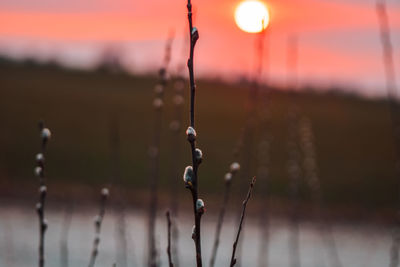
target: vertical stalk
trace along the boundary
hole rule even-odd
[[[197,177],[198,167],[202,158],[202,153],[196,146],[195,116],[195,97],[196,87],[194,77],[194,48],[199,36],[197,28],[193,27],[192,16],[192,5],[190,0],[188,0],[187,4],[189,28],[190,44],[190,49],[189,58],[187,64],[189,73],[190,87],[190,125],[186,132],[190,145],[192,157],[192,166],[187,167],[184,175],[186,187],[190,189],[192,197],[195,225],[193,237],[195,245],[196,255],[196,261],[197,267],[202,267],[201,241],[201,217],[204,211],[204,204],[202,200],[198,199],[198,175]]]
[[[40,183],[39,192],[39,201],[36,205],[36,209],[38,214],[39,220],[39,258],[38,263],[39,267],[45,267],[45,259],[44,255],[45,247],[45,233],[48,226],[47,221],[45,218],[45,204],[47,192],[47,188],[45,182],[45,157],[46,145],[51,136],[51,133],[49,129],[44,127],[44,124],[41,120],[39,123],[39,127],[41,139],[41,153],[36,154],[36,161],[37,165],[35,169],[35,174],[39,179],[39,185]]]
[[[246,197],[242,204],[242,209],[238,229],[235,240],[233,246],[232,254],[230,263],[230,267],[232,267],[236,264],[237,260],[235,257],[235,254],[237,246],[242,228],[243,223],[245,215],[247,204],[250,198],[256,181],[256,177],[253,177],[252,181],[251,181],[249,189]]]
[[[148,225],[149,225],[148,232],[148,266],[155,267],[158,265],[157,260],[157,254],[155,235],[155,227],[158,202],[159,165],[159,154],[161,137],[162,123],[162,112],[164,93],[168,78],[167,73],[167,68],[170,61],[171,46],[172,42],[172,36],[167,41],[165,51],[165,56],[163,66],[159,71],[159,81],[155,88],[155,98],[153,102],[153,106],[155,110],[154,133],[152,144],[149,150],[149,154],[151,158],[150,195]]]
[[[229,200],[232,179],[239,170],[240,166],[237,162],[233,162],[230,167],[230,172],[226,173],[224,178],[225,182],[224,196],[223,201],[218,218],[215,235],[215,237],[212,249],[210,261],[210,267],[213,267],[215,264],[217,253],[218,248],[220,240],[220,236],[226,208]]]
[[[95,218],[94,225],[95,223],[95,237],[93,241],[93,246],[89,262],[88,267],[94,267],[95,265],[95,261],[98,254],[98,252],[100,241],[100,235],[102,222],[105,214],[105,208],[107,199],[109,195],[109,191],[107,188],[103,188],[101,191],[100,206],[99,213]]]

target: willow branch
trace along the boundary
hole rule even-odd
[[[218,218],[216,229],[215,237],[212,250],[210,262],[210,267],[213,267],[215,264],[216,257],[220,240],[220,236],[224,218],[227,204],[229,200],[230,192],[231,185],[233,176],[239,171],[240,167],[240,166],[237,162],[233,162],[230,167],[230,171],[226,174],[224,178],[225,182],[224,198],[223,201]]]
[[[235,241],[233,245],[233,249],[230,263],[230,267],[232,267],[236,264],[236,260],[235,255],[236,250],[240,235],[242,229],[242,225],[244,220],[247,204],[250,198],[256,181],[256,177],[253,177],[252,181],[251,181],[249,189],[246,197],[242,205],[242,209],[239,226],[238,229]]]
[[[102,222],[105,214],[105,210],[106,202],[107,199],[109,194],[109,190],[107,188],[103,188],[101,191],[100,207],[99,214],[96,216],[94,224],[95,224],[95,237],[93,243],[93,247],[88,267],[94,267],[96,258],[98,254],[98,250],[100,241],[100,235]]]
[[[190,0],[188,0],[187,4],[189,28],[190,42],[190,51],[189,58],[187,63],[188,67],[190,84],[190,126],[187,130],[187,136],[190,144],[192,157],[192,165],[186,168],[184,177],[189,178],[185,182],[186,186],[190,189],[192,196],[195,225],[193,238],[195,243],[196,255],[196,261],[197,267],[202,267],[201,242],[201,217],[204,211],[204,202],[198,198],[198,182],[197,175],[198,167],[201,162],[202,157],[202,153],[200,149],[196,148],[195,113],[195,94],[196,88],[194,78],[194,70],[193,66],[194,58],[194,48],[199,36],[197,28],[193,27],[192,16],[192,5]]]
[[[38,214],[39,220],[39,259],[38,261],[39,267],[44,267],[45,263],[44,253],[45,247],[45,233],[47,229],[47,222],[45,218],[45,204],[47,192],[47,188],[45,182],[45,159],[44,154],[45,156],[46,145],[51,136],[51,133],[49,129],[44,127],[44,124],[41,120],[39,123],[39,127],[41,139],[41,153],[36,154],[36,161],[37,165],[35,168],[35,174],[39,179],[39,201],[36,205],[36,209]]]

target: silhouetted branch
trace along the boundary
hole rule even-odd
[[[242,230],[242,225],[244,220],[247,204],[251,196],[255,182],[256,182],[256,177],[253,177],[252,181],[251,181],[249,190],[245,199],[243,202],[242,207],[243,205],[242,210],[239,225],[235,241],[233,245],[233,249],[230,263],[230,267],[233,267],[236,263],[237,259],[236,261],[235,255],[236,249],[239,239],[241,230]]]
[[[224,178],[225,184],[224,197],[223,201],[218,218],[216,229],[215,238],[212,250],[210,262],[210,267],[213,267],[215,264],[216,257],[220,239],[221,230],[224,218],[226,207],[229,199],[230,193],[231,184],[233,176],[239,171],[240,167],[239,163],[233,162],[230,167],[230,171],[226,174]]]
[[[101,191],[100,208],[99,213],[95,218],[94,225],[95,223],[95,237],[93,243],[93,247],[88,267],[94,267],[96,258],[98,254],[98,249],[100,241],[100,235],[102,222],[105,214],[105,208],[107,199],[109,195],[109,191],[107,188],[103,188]]]
[[[41,153],[36,154],[36,161],[37,165],[34,171],[36,176],[39,177],[39,185],[40,183],[39,192],[39,201],[36,205],[36,209],[38,214],[39,220],[39,267],[44,267],[45,263],[44,253],[45,247],[45,233],[48,226],[47,221],[45,218],[45,203],[47,192],[47,188],[45,182],[45,159],[44,154],[45,156],[46,145],[51,136],[51,133],[49,129],[44,127],[44,123],[40,120],[39,126],[41,141]]]
[[[187,166],[185,170],[184,177],[185,184],[188,189],[190,189],[192,196],[194,217],[195,219],[194,238],[196,253],[196,261],[197,267],[202,267],[201,242],[201,217],[204,212],[204,202],[200,199],[198,199],[198,180],[197,173],[198,167],[202,160],[202,153],[200,149],[196,148],[196,139],[197,135],[195,129],[195,94],[196,88],[195,84],[193,63],[194,59],[194,48],[199,36],[197,28],[193,27],[192,18],[192,5],[190,0],[188,0],[187,4],[189,28],[190,44],[190,55],[187,63],[188,67],[190,83],[190,125],[186,131],[187,137],[191,147],[192,161],[192,166]]]

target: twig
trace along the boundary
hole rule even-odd
[[[95,223],[95,237],[93,243],[93,247],[88,267],[94,267],[96,258],[98,254],[98,249],[100,241],[100,235],[102,222],[105,214],[105,209],[106,201],[109,195],[109,191],[107,188],[103,188],[101,191],[100,208],[99,213],[95,218],[94,225]]]
[[[199,34],[197,28],[193,27],[192,18],[192,5],[190,0],[188,0],[187,4],[189,28],[190,44],[190,55],[187,63],[188,67],[190,83],[190,125],[186,132],[188,140],[191,146],[192,161],[192,165],[185,168],[184,179],[186,187],[191,190],[193,204],[194,220],[195,218],[194,238],[196,253],[196,261],[197,267],[202,267],[201,240],[201,217],[204,211],[204,202],[198,198],[198,180],[197,173],[198,167],[202,160],[202,153],[200,149],[196,148],[196,137],[197,137],[195,129],[195,94],[196,88],[194,78],[194,70],[193,66],[194,60],[194,51],[195,45],[199,37]]]
[[[153,143],[149,150],[149,154],[152,162],[151,166],[150,189],[151,193],[149,205],[148,242],[149,247],[148,250],[148,266],[153,267],[157,266],[157,254],[155,235],[155,225],[158,202],[159,165],[159,154],[161,137],[162,119],[162,112],[164,92],[168,79],[167,68],[169,64],[170,60],[171,47],[173,39],[171,35],[167,41],[165,51],[165,56],[162,68],[159,71],[159,81],[155,88],[155,97],[153,103],[155,110],[154,130]]]
[[[226,207],[229,199],[230,193],[231,184],[233,176],[239,171],[240,167],[240,165],[236,162],[235,162],[231,164],[229,172],[225,174],[224,181],[225,179],[225,186],[223,203],[222,204],[218,218],[214,242],[211,255],[210,263],[210,267],[213,267],[215,264],[216,257],[220,239],[221,230],[224,218]]]
[[[256,177],[253,177],[252,181],[251,181],[249,189],[246,197],[242,204],[242,209],[239,226],[238,229],[235,241],[233,245],[233,249],[230,263],[230,267],[233,267],[236,263],[237,259],[236,261],[235,255],[236,249],[239,239],[240,233],[242,229],[242,225],[244,220],[246,208],[248,202],[250,198],[256,181]]]
[[[39,177],[39,185],[40,183],[39,192],[39,201],[36,205],[36,209],[38,214],[39,220],[39,267],[44,267],[45,263],[44,252],[45,246],[44,241],[45,243],[45,233],[48,226],[47,221],[45,218],[45,203],[47,192],[47,188],[45,182],[45,159],[44,154],[45,156],[46,145],[51,136],[51,133],[49,129],[44,127],[44,124],[41,120],[39,123],[39,127],[41,139],[41,153],[36,154],[36,161],[37,165],[34,171],[36,176]]]
[[[170,213],[168,210],[166,213],[167,222],[168,232],[168,240],[167,251],[169,266],[172,267],[174,266],[172,262],[171,251],[171,224]]]

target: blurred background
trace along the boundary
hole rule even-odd
[[[194,1],[194,23],[201,35],[195,50],[196,100],[196,130],[204,158],[199,170],[199,194],[206,204],[207,211],[203,217],[203,262],[208,265],[215,236],[215,229],[226,188],[224,177],[233,162],[240,162],[241,170],[233,178],[215,266],[228,265],[241,207],[252,176],[258,177],[253,196],[249,203],[245,226],[238,252],[238,266],[389,266],[397,266],[399,243],[397,221],[399,202],[399,175],[396,171],[400,146],[395,130],[400,120],[396,100],[400,63],[400,2],[393,0],[381,1],[341,0],[263,1],[269,12],[269,23],[264,32],[253,34],[242,31],[234,22],[235,9],[241,1],[220,0]],[[88,263],[94,235],[93,217],[98,213],[99,191],[106,186],[111,190],[103,226],[97,266],[146,266],[150,207],[154,194],[153,181],[158,180],[155,237],[159,265],[167,267],[165,210],[172,210],[175,265],[195,266],[191,229],[193,223],[190,193],[185,189],[181,178],[185,167],[191,163],[191,156],[185,133],[189,120],[189,88],[186,62],[188,55],[188,34],[186,1],[150,1],[102,0],[92,1],[0,0],[0,266],[31,266],[37,262],[38,219],[34,208],[38,198],[39,179],[34,176],[35,158],[41,143],[37,123],[42,118],[53,133],[46,152],[47,213],[49,228],[46,237],[46,266],[80,266]],[[153,99],[162,99],[163,107],[159,110]],[[167,70],[168,76],[159,75],[159,68]],[[158,88],[161,84],[164,90],[161,96]]]

